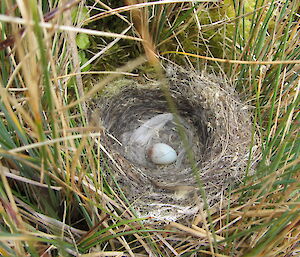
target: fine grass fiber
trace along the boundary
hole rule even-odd
[[[207,1],[112,1],[108,0],[90,1],[21,1],[7,0],[0,3],[0,68],[0,255],[5,256],[295,256],[300,254],[299,172],[300,168],[299,109],[300,96],[299,61],[299,0]],[[189,171],[185,183],[183,177],[162,175],[154,167],[154,173],[145,177],[157,186],[145,187],[137,176],[144,174],[147,167],[137,167],[131,155],[135,150],[129,147],[125,152],[119,146],[124,137],[117,133],[131,124],[132,116],[121,115],[126,112],[119,106],[131,106],[123,99],[135,99],[140,95],[148,101],[148,112],[155,114],[170,113],[174,119],[167,126],[175,144],[187,154],[180,165]],[[177,201],[169,187],[180,180],[180,186],[193,187],[197,194],[196,201],[188,192],[176,205],[198,206],[192,213],[175,214],[176,219],[158,218],[142,210],[152,199],[160,193],[168,196],[168,202]],[[185,81],[196,80],[203,75],[205,81],[209,78],[217,78],[221,96],[229,96],[235,105],[225,105],[224,111],[211,110],[212,102],[203,101],[204,86],[199,97],[199,85],[185,92]],[[214,147],[219,142],[211,139],[229,135],[226,146],[237,151],[226,152],[221,146],[223,165],[205,147]],[[205,162],[209,162],[218,179],[204,180]],[[227,115],[226,129],[213,122],[217,114]],[[137,113],[143,123],[153,117],[142,108]],[[137,188],[148,189],[151,197],[145,198]],[[170,78],[167,67],[177,70]],[[162,107],[158,108],[154,103],[158,98]],[[238,126],[236,133],[228,129]],[[119,129],[110,129],[111,122]],[[181,82],[172,84],[172,78]],[[138,204],[141,199],[144,207]]]

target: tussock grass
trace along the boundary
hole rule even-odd
[[[25,3],[18,1],[1,1],[0,85],[0,210],[1,214],[0,231],[0,253],[4,256],[235,256],[296,256],[300,252],[299,199],[300,142],[299,137],[299,54],[299,1],[251,1],[250,5],[243,1],[206,2],[182,1],[149,2],[137,1],[127,1],[131,6],[124,7],[111,1],[77,1],[64,3],[60,1],[51,2],[31,0]],[[177,222],[158,229],[155,225],[145,225],[134,213],[122,192],[111,190],[105,178],[110,171],[101,160],[107,152],[101,144],[102,128],[96,127],[87,120],[87,102],[113,80],[126,75],[136,75],[138,71],[146,73],[165,59],[198,70],[205,70],[216,73],[223,73],[253,110],[253,136],[258,135],[261,141],[261,157],[255,174],[246,174],[245,178],[237,188],[228,189],[228,196],[230,200],[213,209],[201,211],[189,224]],[[91,47],[86,50],[87,62],[81,64],[79,56],[81,52],[76,44],[76,36],[78,32],[90,35]],[[79,14],[75,20],[71,18],[71,9],[79,5],[78,12],[86,7],[90,15],[82,20]],[[89,61],[92,65],[90,72],[115,72],[103,77],[92,76],[81,72]]]

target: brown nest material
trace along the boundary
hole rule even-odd
[[[178,132],[178,124],[174,120],[174,114],[170,113],[166,99],[159,82],[153,82],[143,85],[134,80],[121,80],[108,87],[100,98],[96,100],[96,106],[103,126],[110,137],[105,137],[100,143],[109,151],[115,162],[109,162],[113,171],[114,182],[107,176],[112,186],[116,188],[115,181],[140,217],[150,216],[157,220],[164,220],[173,221],[195,214],[203,203],[196,180],[186,153],[191,151],[206,192],[208,204],[212,206],[220,201],[228,187],[237,183],[244,175],[248,162],[251,139],[252,124],[248,109],[235,95],[234,89],[221,78],[209,75],[201,75],[172,66],[166,69],[166,76],[169,82],[170,92],[179,114],[179,122],[190,151],[184,145]],[[177,152],[177,160],[167,165],[157,165],[150,160],[151,148],[155,143],[165,143],[172,147]]]

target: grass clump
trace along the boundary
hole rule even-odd
[[[149,2],[126,1],[127,5],[113,6],[111,1],[88,1],[52,2],[31,0],[25,5],[12,1],[1,1],[0,84],[0,195],[1,227],[0,253],[4,256],[287,256],[299,254],[299,151],[299,89],[299,24],[298,1],[251,1],[248,6],[242,1],[233,1],[230,7],[217,2],[171,1]],[[244,171],[246,175],[237,187],[228,189],[227,201],[216,208],[200,210],[192,221],[166,224],[148,224],[138,217],[119,187],[111,188],[108,178],[114,180],[112,166],[103,160],[115,161],[102,144],[103,128],[90,122],[88,118],[88,101],[114,80],[123,76],[135,77],[139,80],[150,79],[141,71],[154,70],[150,76],[160,77],[158,63],[166,60],[176,62],[189,69],[204,70],[225,76],[253,111],[252,142],[258,136],[260,140],[261,157],[254,174],[248,172],[255,148],[250,148],[249,164]],[[91,43],[82,49],[76,40],[78,33],[85,34]],[[92,75],[82,69],[90,64],[89,71]],[[82,62],[81,50],[87,58]],[[78,15],[71,14],[75,7]],[[117,23],[107,22],[106,18]]]

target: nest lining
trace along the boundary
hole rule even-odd
[[[165,220],[174,221],[181,218],[192,215],[198,210],[202,202],[191,166],[187,157],[187,150],[178,133],[178,125],[180,125],[190,147],[206,191],[208,203],[212,205],[218,202],[228,186],[234,184],[243,176],[243,172],[247,166],[251,136],[251,121],[249,113],[245,105],[236,97],[233,89],[226,83],[218,77],[197,74],[190,71],[185,71],[179,67],[167,67],[166,76],[169,80],[170,92],[178,110],[180,124],[175,123],[174,114],[170,113],[167,102],[158,82],[147,83],[143,85],[133,80],[121,80],[110,86],[104,94],[94,102],[100,115],[102,124],[108,133],[112,135],[122,143],[106,138],[102,142],[120,166],[123,172],[116,170],[115,175],[119,185],[126,196],[141,216],[151,216],[158,220]],[[176,162],[168,165],[157,165],[151,162],[148,155],[150,146],[158,142],[167,144],[174,148],[178,155]],[[119,90],[111,90],[115,87]]]

